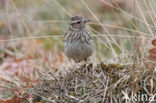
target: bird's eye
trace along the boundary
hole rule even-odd
[[[80,24],[82,22],[78,21],[77,24]]]

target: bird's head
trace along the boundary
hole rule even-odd
[[[71,24],[72,29],[79,30],[84,29],[87,22],[90,22],[90,20],[83,18],[85,17],[79,16],[73,16],[72,18],[71,16],[71,21],[70,26]]]

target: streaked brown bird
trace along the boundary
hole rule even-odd
[[[90,20],[83,18],[85,17],[79,16],[75,16],[71,17],[71,20],[69,28],[65,35],[64,42],[65,55],[70,59],[73,59],[75,62],[76,63],[83,61],[87,61],[87,58],[91,56],[93,53],[94,49],[93,38],[89,32],[86,28],[86,23],[90,21]]]

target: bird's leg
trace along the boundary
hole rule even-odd
[[[74,67],[75,71],[78,67],[78,65],[79,61],[75,60],[74,61],[75,65]]]
[[[85,59],[85,63],[86,75],[88,75],[88,64],[87,59]]]
[[[76,70],[78,67],[76,61],[75,64],[74,69]]]

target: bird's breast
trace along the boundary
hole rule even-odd
[[[91,40],[90,43],[87,43],[80,39],[78,40],[76,40],[72,42],[69,42],[67,46],[65,48],[65,53],[69,58],[76,59],[79,61],[81,61],[89,57],[93,52],[93,43]]]
[[[67,39],[65,41],[65,52],[66,56],[72,59],[79,61],[81,61],[89,57],[93,52],[93,48],[94,48],[93,44],[93,40],[91,36],[90,38],[90,35],[87,34],[87,31],[81,31],[77,32],[71,32]]]

